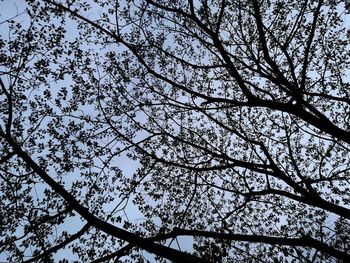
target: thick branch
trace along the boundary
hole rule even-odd
[[[172,232],[162,235],[157,238],[164,239],[175,238],[180,236],[204,237],[224,240],[237,241],[249,242],[254,243],[263,243],[271,245],[279,245],[295,247],[309,247],[328,254],[333,257],[338,259],[347,260],[350,258],[350,254],[340,250],[334,248],[307,235],[304,235],[298,238],[276,237],[271,236],[255,235],[234,234],[228,233],[221,233],[208,231],[192,230],[182,229],[178,228],[174,228]]]
[[[133,233],[120,228],[100,219],[92,214],[87,208],[80,204],[74,196],[68,192],[42,169],[38,165],[27,153],[23,151],[21,147],[10,137],[0,131],[0,136],[4,137],[11,146],[13,150],[26,164],[29,167],[46,183],[69,204],[69,206],[77,212],[81,216],[92,226],[108,234],[123,240],[141,248],[149,252],[170,260],[177,262],[183,261],[190,262],[203,262],[203,260],[184,252],[179,251],[156,243],[150,242],[146,239],[139,236]]]

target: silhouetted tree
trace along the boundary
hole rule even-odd
[[[236,1],[96,0],[28,0],[25,13],[2,22],[3,32],[1,41],[0,142],[0,217],[0,253],[13,262],[52,262],[54,254],[68,248],[82,262],[114,262],[124,256],[125,262],[144,261],[143,251],[177,262],[345,262],[349,260],[350,178],[350,137],[349,30],[345,20],[349,19],[350,5],[348,1],[322,0],[273,1],[269,0]],[[193,237],[193,249],[184,251],[182,236]],[[127,213],[133,210],[140,214],[140,220],[129,220]]]

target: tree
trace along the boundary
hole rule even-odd
[[[142,251],[148,251],[163,259],[187,262],[329,262],[349,260],[350,178],[349,146],[350,138],[349,30],[345,21],[350,11],[350,4],[346,1],[323,0],[287,1],[159,1],[155,0],[121,1],[93,0],[89,1],[28,0],[26,13],[2,23],[9,27],[8,36],[1,39],[0,147],[1,203],[1,253],[6,253],[10,262],[51,262],[54,254],[68,247],[83,262],[116,260],[127,254],[125,261],[144,260]],[[142,212],[142,220],[130,221],[124,214],[130,205]],[[184,252],[179,244],[181,235],[193,237],[193,250]],[[137,166],[136,172],[131,174],[122,165]],[[72,225],[83,225],[76,233],[70,229]]]

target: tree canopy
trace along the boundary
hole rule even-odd
[[[143,262],[150,260],[144,252],[152,253],[158,261],[189,262],[347,262],[350,258],[350,78],[349,74],[350,36],[349,22],[350,2],[333,0],[248,1],[206,0],[123,0],[27,0],[24,12],[1,21],[0,64],[0,256],[11,262],[55,262],[70,262],[61,255],[70,255],[79,262]],[[127,217],[131,210],[137,213],[137,221]]]

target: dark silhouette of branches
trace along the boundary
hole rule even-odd
[[[233,1],[157,1],[85,1],[27,0],[24,11],[0,23],[4,29],[0,43],[0,215],[0,254],[15,262],[52,262],[55,254],[73,253],[83,262],[105,262],[113,260],[144,260],[143,251],[174,262],[279,261],[290,258],[311,262],[332,262],[336,260],[348,261],[350,225],[349,172],[350,117],[348,29],[345,21],[350,12],[348,4],[335,1]],[[73,234],[66,229],[71,223],[84,226]],[[184,236],[191,237],[191,242],[185,242]]]

